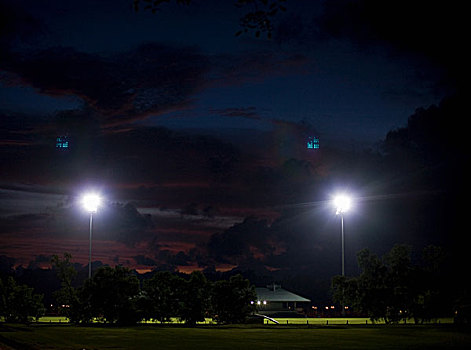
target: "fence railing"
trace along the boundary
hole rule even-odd
[[[374,322],[367,318],[273,318],[277,321],[282,325],[303,325],[301,324],[310,325],[364,325],[383,324],[387,323],[383,320],[379,320]],[[454,322],[452,316],[447,318],[441,318],[433,319],[427,322],[424,322],[424,324],[450,324]],[[415,319],[405,319],[407,320],[403,320],[398,324],[415,324]],[[273,323],[265,319],[264,324],[269,324],[273,325]]]

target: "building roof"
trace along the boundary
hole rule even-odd
[[[279,286],[274,287],[269,285],[268,288],[255,288],[257,295],[258,300],[265,300],[269,302],[310,302],[310,300],[288,291],[284,289]]]

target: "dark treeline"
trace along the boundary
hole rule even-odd
[[[143,320],[154,320],[164,323],[176,319],[192,326],[208,317],[219,323],[243,323],[255,310],[253,301],[257,298],[253,284],[239,273],[229,278],[211,281],[199,270],[188,275],[167,271],[155,271],[144,276],[121,266],[102,266],[95,269],[91,279],[82,278],[81,273],[85,268],[77,269],[77,264],[71,263],[71,254],[65,253],[62,257],[53,256],[51,270],[35,269],[46,278],[41,282],[55,281],[49,277],[53,274],[57,283],[52,283],[53,289],[45,298],[31,287],[21,283],[24,279],[3,275],[0,281],[0,316],[7,322],[28,322],[47,313],[66,316],[76,324],[88,324],[94,320],[117,325],[131,325]],[[348,315],[368,316],[373,321],[383,319],[388,323],[395,323],[412,318],[419,324],[436,318],[454,315],[457,321],[469,322],[469,291],[454,288],[453,275],[449,274],[446,266],[447,254],[443,248],[435,246],[425,246],[420,259],[413,256],[411,247],[406,245],[396,245],[381,258],[366,248],[357,253],[359,274],[351,277],[335,276],[332,280],[332,300],[338,304],[349,307]],[[49,308],[44,308],[44,300]]]
[[[235,275],[226,280],[208,281],[202,272],[196,271],[185,277],[166,271],[155,272],[150,278],[140,281],[135,272],[121,266],[102,266],[95,271],[91,279],[86,279],[80,286],[76,285],[77,269],[71,261],[71,254],[65,253],[62,257],[54,256],[52,260],[52,270],[57,276],[60,282],[60,287],[52,293],[57,304],[56,313],[66,316],[74,323],[85,324],[97,320],[111,324],[128,325],[144,320],[154,320],[165,323],[175,318],[191,326],[210,317],[218,323],[243,323],[254,310],[255,290],[248,280],[240,275]],[[10,322],[25,322],[43,315],[45,311],[42,302],[43,295],[33,293],[33,288],[16,284],[15,279],[11,276],[6,279],[8,284],[0,283],[0,290],[3,302],[0,306],[0,315]]]
[[[424,248],[420,261],[414,262],[412,258],[411,247],[406,245],[396,245],[381,258],[366,248],[357,253],[358,264],[361,271],[359,275],[354,277],[336,276],[332,282],[334,300],[342,305],[348,305],[353,311],[369,317],[373,321],[384,319],[386,323],[395,323],[413,318],[416,323],[423,323],[439,317],[450,316],[453,312],[458,319],[463,318],[467,320],[469,316],[463,307],[470,301],[465,292],[458,293],[453,288],[449,276],[444,268],[445,252],[441,247],[431,246]]]

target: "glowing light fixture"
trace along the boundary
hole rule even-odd
[[[334,198],[334,205],[336,209],[336,213],[337,215],[342,214],[348,211],[351,207],[351,199],[348,195],[342,194],[338,195]]]
[[[101,203],[101,199],[98,195],[93,193],[85,194],[82,198],[82,204],[84,208],[87,212],[94,213],[96,213]]]

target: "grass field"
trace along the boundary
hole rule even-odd
[[[201,326],[194,328],[175,326],[146,325],[119,328],[109,327],[79,327],[65,324],[57,325],[34,324],[29,326],[2,324],[0,328],[0,350],[21,349],[31,350],[38,349],[165,349],[255,349],[259,350],[270,349],[409,349],[463,349],[471,347],[471,335],[468,329],[457,328],[453,325],[429,325],[425,326],[405,325],[388,326],[382,325],[330,326],[269,326],[259,325],[231,326]]]

